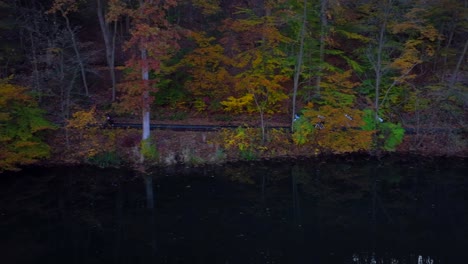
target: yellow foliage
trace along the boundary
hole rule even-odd
[[[239,127],[235,130],[225,129],[221,131],[221,143],[223,147],[227,150],[231,150],[238,155],[244,158],[249,159],[253,158],[257,155],[267,150],[268,147],[262,146],[260,138],[260,133],[259,129],[252,128],[248,127]]]
[[[32,96],[28,94],[26,88],[8,83],[11,79],[0,79],[0,173],[4,170],[17,170],[19,165],[31,164],[42,158],[48,157],[50,148],[43,142],[41,136],[36,132],[56,128],[49,122],[43,118],[43,113]]]
[[[96,110],[94,106],[93,108],[88,111],[84,111],[84,110],[73,113],[72,117],[73,118],[68,121],[67,128],[82,129],[87,128],[90,126],[96,125],[98,123],[96,117],[95,118],[96,112]]]
[[[390,66],[400,71],[404,75],[408,74],[411,69],[416,65],[422,63],[425,57],[430,57],[435,55],[435,41],[442,38],[442,37],[438,30],[425,19],[427,10],[420,8],[412,8],[405,16],[407,21],[392,24],[391,29],[394,34],[405,34],[409,36],[404,45],[404,49],[401,54]],[[405,79],[409,79],[406,75]]]
[[[371,149],[372,137],[375,131],[366,131],[359,129],[364,123],[363,118],[364,114],[361,110],[349,107],[338,108],[326,105],[314,110],[312,103],[311,105],[310,103],[304,112],[304,117],[308,118],[314,125],[321,122],[323,126],[315,128],[313,137],[317,145],[323,150],[338,153],[352,152]]]
[[[424,38],[425,38],[431,41],[435,41],[440,38],[442,37],[438,30],[432,25],[428,25],[421,30],[421,37]]]
[[[198,47],[184,57],[179,64],[179,67],[186,67],[192,78],[185,83],[185,87],[197,97],[208,97],[218,100],[225,97],[228,93],[231,86],[232,78],[225,67],[232,63],[224,54],[224,49],[221,45],[211,43],[216,39],[212,37],[207,37],[204,32],[191,32],[190,36],[196,43]]]
[[[359,85],[359,82],[354,82],[351,80],[352,74],[352,70],[348,70],[342,73],[338,72],[334,72],[325,76],[323,81],[321,85],[322,89],[322,93],[321,94],[322,98],[328,105],[332,105],[336,107],[345,106],[351,106],[354,102],[355,96],[355,92],[353,88]]]
[[[94,107],[88,111],[84,110],[78,111],[73,114],[66,127],[68,129],[70,136],[70,140],[74,147],[73,152],[76,157],[86,159],[94,156],[100,153],[113,150],[116,144],[115,137],[115,130],[102,129],[100,125],[104,123],[104,120],[99,120],[96,116],[96,111]]]
[[[352,82],[350,79],[352,75],[353,71],[352,70],[348,70],[341,73],[339,72],[335,72],[332,74],[327,75],[324,77],[325,81],[325,84],[331,86],[338,86],[342,91],[346,89],[347,93],[352,93],[352,89],[360,84],[359,82]]]
[[[254,111],[252,104],[254,100],[254,95],[250,93],[248,93],[238,98],[236,98],[232,96],[228,97],[227,100],[220,102],[224,106],[226,111],[237,113],[249,112],[250,113]]]
[[[194,5],[202,9],[202,13],[205,15],[212,15],[217,13],[222,10],[221,9],[220,5],[219,0],[192,0]]]

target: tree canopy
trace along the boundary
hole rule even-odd
[[[26,88],[7,83],[7,80],[0,80],[0,171],[5,170],[13,170],[17,169],[19,165],[26,165],[36,163],[39,159],[48,157],[49,153],[49,146],[43,142],[42,132],[55,127],[43,117],[44,111],[38,108],[37,104],[33,97],[28,94]]]
[[[308,144],[317,146],[320,151],[343,152],[376,149],[393,150],[401,141],[405,128],[433,132],[440,128],[466,131],[468,70],[466,61],[468,45],[467,1],[451,0],[411,1],[383,0],[311,0],[307,1],[285,0],[210,1],[188,0],[46,0],[2,0],[0,7],[0,78],[14,77],[8,82],[2,81],[1,122],[2,158],[3,166],[8,168],[21,163],[30,163],[39,158],[47,156],[47,148],[37,136],[51,126],[42,117],[43,112],[55,122],[65,123],[78,111],[113,112],[126,118],[141,119],[145,127],[142,140],[148,139],[150,119],[167,110],[193,112],[199,115],[245,115],[254,117],[262,131],[262,143],[267,140],[266,130],[270,117],[282,115],[289,116],[290,124],[294,129],[293,142],[298,145]],[[461,147],[461,134],[451,132],[449,142]],[[417,150],[428,137],[418,135],[411,144]],[[294,124],[297,115],[304,118]]]

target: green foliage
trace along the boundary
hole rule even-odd
[[[222,131],[223,145],[226,150],[234,150],[242,159],[249,160],[253,160],[257,158],[259,152],[260,152],[264,149],[260,145],[259,133],[258,129],[241,127],[239,127],[234,130],[229,130],[227,129]]]
[[[169,106],[175,109],[179,103],[187,100],[188,96],[183,86],[166,79],[161,79],[157,86],[157,92],[154,93],[154,104],[157,106]]]
[[[125,153],[117,151],[114,146],[119,144],[118,131],[104,131],[95,126],[102,122],[95,113],[86,112],[91,104],[97,104],[96,109],[128,114],[129,119],[149,109],[160,120],[185,120],[191,111],[224,122],[236,121],[234,114],[258,114],[262,125],[279,119],[273,114],[289,112],[291,95],[295,93],[294,111],[306,110],[301,119],[294,123],[293,142],[298,145],[315,144],[317,149],[338,152],[366,149],[368,143],[379,149],[394,150],[402,140],[404,132],[400,124],[376,122],[372,110],[360,111],[365,108],[377,109],[382,117],[403,117],[407,125],[422,128],[414,145],[443,144],[440,140],[429,140],[424,133],[434,127],[459,128],[466,124],[466,53],[464,47],[468,30],[466,1],[454,0],[424,1],[317,1],[267,0],[252,8],[252,1],[189,0],[185,1],[113,0],[105,1],[110,33],[114,33],[113,25],[128,21],[124,39],[117,37],[115,51],[124,51],[124,58],[118,59],[119,93],[113,110],[107,107],[106,87],[111,86],[107,79],[97,80],[103,87],[89,98],[80,94],[80,64],[88,65],[89,73],[102,70],[97,62],[106,60],[106,53],[94,54],[95,48],[82,42],[83,34],[61,34],[65,27],[65,20],[44,16],[44,6],[31,3],[40,1],[0,1],[0,77],[17,72],[17,83],[29,83],[50,115],[63,117],[75,111],[67,129],[67,157],[99,164],[112,163],[112,152],[119,153],[123,157],[135,157],[141,137],[135,136]],[[23,97],[24,91],[13,91],[2,82],[0,86],[0,164],[28,164],[34,159],[29,156],[46,157],[47,146],[40,143],[41,134],[51,125],[42,116],[42,111]],[[93,12],[73,12],[84,0],[52,0],[51,12],[66,15],[73,28],[83,28],[83,32],[89,32],[93,23],[85,23]],[[230,149],[247,159],[262,152],[258,150],[253,133],[243,137],[241,131],[233,131],[236,142]],[[81,52],[89,54],[77,60],[72,44],[77,43]],[[319,115],[326,117],[324,129],[315,129]],[[279,135],[285,146],[291,144],[291,134]],[[91,44],[103,40],[99,34],[89,39]],[[142,81],[142,70],[150,75],[149,81]],[[346,120],[344,113],[354,117],[354,121]],[[277,145],[272,144],[267,151],[272,152]],[[313,107],[304,106],[313,101]]]
[[[339,108],[340,107],[349,107],[353,105],[355,101],[356,97],[354,89],[360,83],[352,81],[352,73],[351,69],[346,71],[340,71],[328,74],[324,78],[324,80],[321,85],[322,86],[321,101],[318,102],[321,104],[328,105]]]
[[[292,138],[295,144],[299,145],[303,145],[309,142],[311,139],[313,135],[315,129],[314,125],[308,117],[304,116],[302,116],[294,122],[293,127],[293,131]]]
[[[395,151],[396,148],[403,140],[405,132],[404,128],[399,123],[397,124],[386,122],[377,122],[375,119],[375,112],[369,109],[364,110],[364,114],[365,112],[363,119],[365,123],[361,128],[361,129],[366,131],[377,130],[377,136],[378,142],[376,142],[378,148],[380,145],[382,149],[386,151]]]
[[[241,150],[240,153],[241,158],[244,160],[250,161],[255,160],[258,158],[255,152],[251,149],[246,149],[248,150]]]
[[[367,109],[363,110],[364,115],[363,116],[364,123],[361,127],[361,129],[368,131],[375,130],[377,126],[377,121],[376,123],[375,116],[374,111],[373,111],[370,109]]]
[[[403,139],[405,132],[404,128],[398,123],[399,124],[388,123],[384,123],[379,126],[380,131],[379,138],[380,138],[384,140],[383,149],[387,151],[395,151],[396,147],[403,141]]]
[[[144,140],[142,140],[140,146],[141,148],[140,153],[144,158],[145,161],[157,161],[159,158],[159,153],[156,146],[149,137],[148,139]]]
[[[7,83],[9,80],[0,80],[0,172],[4,170],[17,170],[19,166],[35,163],[40,159],[48,157],[50,150],[48,145],[43,142],[43,131],[56,128],[43,117],[44,112],[39,108],[33,97],[28,95],[25,88]]]

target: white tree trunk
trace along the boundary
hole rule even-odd
[[[149,87],[149,70],[147,58],[147,53],[146,49],[142,49],[141,51],[142,67],[142,79],[144,83],[144,89],[142,97],[143,104],[142,109],[143,120],[142,121],[143,127],[142,140],[147,140],[150,136],[150,120]]]

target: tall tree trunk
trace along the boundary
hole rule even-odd
[[[33,73],[33,90],[38,93],[38,99],[40,102],[42,98],[41,89],[39,82],[38,60],[36,49],[37,49],[33,34],[33,33],[30,29],[29,34],[29,35],[31,43],[32,59]]]
[[[447,42],[445,46],[445,52],[443,61],[442,81],[445,81],[446,76],[447,72],[448,63],[448,51],[452,43],[453,38],[455,33],[456,26],[454,21],[451,21],[450,26],[450,31],[449,36]]]
[[[315,93],[316,98],[320,98],[321,90],[321,85],[323,70],[324,57],[325,48],[326,28],[328,24],[326,13],[328,2],[328,0],[321,0],[320,18],[321,22],[320,29],[320,39],[319,54],[319,58],[317,75],[316,84],[316,95]]]
[[[71,27],[70,22],[67,15],[62,12],[62,16],[63,16],[66,22],[66,26],[71,38],[74,51],[80,68],[82,80],[84,87],[86,97],[87,96],[89,96],[89,92],[84,65],[81,55],[79,51],[77,42],[75,36],[75,35]]]
[[[466,40],[465,43],[463,50],[458,59],[458,61],[453,73],[452,74],[449,85],[449,89],[452,89],[456,82],[458,75],[459,70],[462,64],[466,54],[468,47],[468,40]]]
[[[254,92],[252,92],[260,116],[260,121],[262,137],[262,144],[264,144],[266,140],[266,126],[264,117],[265,109],[265,105],[262,105],[260,101],[261,98],[257,98],[257,97]],[[267,48],[265,35],[265,31],[268,22],[267,21],[264,25],[264,31],[262,34],[262,44],[261,48],[263,53],[267,53]],[[264,6],[265,10],[265,18],[267,18],[271,16],[271,7],[267,6]],[[266,96],[265,101],[268,101],[268,91],[267,89],[265,90]],[[263,68],[266,72],[265,62],[263,59]]]
[[[144,86],[142,96],[142,144],[144,144],[143,148],[148,148],[150,145],[149,138],[150,140],[150,98],[149,89],[150,91],[149,82],[149,71],[148,52],[146,48],[142,47],[140,48],[141,62],[141,71],[143,84]],[[141,162],[143,163],[145,157],[144,157],[143,153],[144,152],[140,153],[141,157]],[[139,0],[140,8],[144,5],[144,0]],[[153,1],[149,0],[149,4]]]
[[[101,30],[105,45],[106,55],[106,59],[109,70],[110,75],[112,84],[112,101],[115,101],[116,97],[116,85],[115,64],[115,46],[116,26],[118,22],[114,21],[114,30],[111,32],[109,25],[106,21],[104,15],[104,9],[101,0],[96,0],[97,4],[97,13]]]
[[[257,109],[259,113],[260,120],[260,124],[262,137],[262,144],[265,143],[266,135],[265,123],[264,118],[265,107],[261,105],[261,103],[254,92],[252,92]]]
[[[377,56],[376,60],[374,64],[375,78],[375,116],[374,116],[376,123],[379,122],[379,118],[378,114],[380,109],[379,108],[379,100],[381,87],[381,83],[383,75],[382,55],[385,42],[385,33],[387,25],[387,21],[389,14],[392,1],[393,0],[389,0],[384,7],[383,21],[382,21],[378,37],[378,43],[377,52],[376,56]]]
[[[303,21],[300,34],[300,44],[298,56],[297,61],[295,68],[293,89],[292,106],[291,130],[293,130],[293,124],[295,119],[296,113],[296,108],[297,94],[299,83],[300,73],[301,75],[302,70],[304,47],[305,30],[306,26],[307,4],[307,0],[304,0]]]
[[[149,69],[147,55],[147,50],[145,49],[141,49],[142,71],[142,79],[144,84],[143,99],[142,97],[143,103],[142,111],[143,118],[142,122],[143,126],[143,129],[142,140],[147,140],[150,136],[150,107],[149,100],[150,102],[149,87]]]

